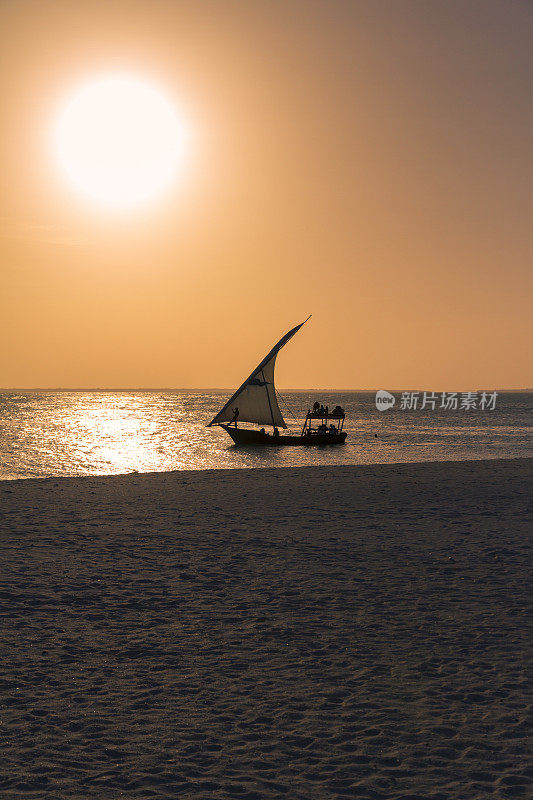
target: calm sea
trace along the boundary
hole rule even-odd
[[[316,399],[332,407],[339,402],[346,410],[348,438],[344,446],[325,448],[236,448],[222,430],[204,427],[227,399],[228,393],[216,391],[170,391],[32,392],[2,391],[0,395],[0,479],[57,476],[92,475],[189,469],[257,468],[282,466],[333,465],[520,457],[533,456],[533,393],[500,393],[494,410],[401,410],[400,393],[396,392],[396,405],[392,410],[380,412],[376,409],[374,392],[284,392],[279,403],[289,424],[292,413],[299,421]],[[297,431],[301,423],[292,425]]]

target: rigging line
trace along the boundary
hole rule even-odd
[[[285,397],[276,389],[276,396],[281,400],[284,407],[288,412],[289,418],[294,422],[299,423],[299,419],[294,413],[292,409],[289,405]]]
[[[288,409],[290,415],[292,416],[293,420],[298,421],[300,417],[299,417],[297,413],[295,413],[293,407],[289,402],[287,398],[283,395],[281,395],[281,396],[286,408]]]

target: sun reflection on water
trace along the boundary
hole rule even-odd
[[[533,455],[531,420],[531,395],[507,395],[500,398],[498,411],[491,415],[412,414],[401,412],[382,414],[375,409],[374,396],[368,393],[338,393],[330,398],[347,408],[348,439],[345,446],[333,448],[236,448],[221,429],[204,427],[227,398],[222,392],[0,392],[0,478],[109,474],[196,469],[314,466],[476,458],[515,457]],[[317,399],[326,399],[315,393],[294,393],[289,396],[292,408],[305,411]]]

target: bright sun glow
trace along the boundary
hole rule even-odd
[[[54,148],[62,170],[71,184],[100,205],[118,209],[133,208],[156,196],[172,183],[183,159],[186,137],[183,123],[172,104],[154,87],[144,81],[129,76],[107,76],[83,86],[68,101],[60,113],[54,129]]]

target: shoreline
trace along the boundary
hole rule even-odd
[[[419,467],[435,465],[478,464],[528,462],[533,465],[533,456],[526,455],[502,458],[498,457],[488,458],[458,459],[418,461],[382,462],[355,464],[331,464],[301,465],[274,467],[248,467],[236,468],[230,467],[144,472],[136,471],[107,474],[65,475],[55,475],[40,477],[14,478],[0,478],[0,489],[3,483],[10,483],[38,481],[61,481],[105,479],[120,479],[139,476],[159,476],[182,475],[231,473],[237,475],[242,473],[267,472],[287,472],[313,470],[329,471],[342,470],[357,470],[362,469],[377,470],[389,468],[395,469],[399,467]]]

